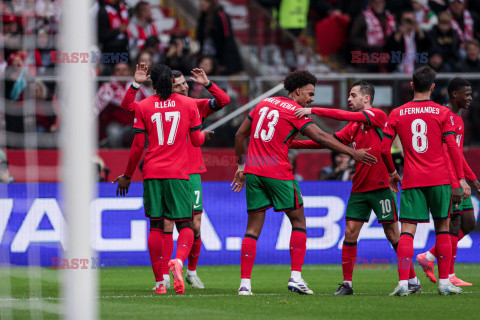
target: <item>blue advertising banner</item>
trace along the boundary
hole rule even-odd
[[[59,266],[62,253],[66,246],[66,227],[68,223],[63,215],[59,184],[10,184],[0,186],[0,264],[25,265]],[[78,257],[77,263],[98,267],[137,265],[150,265],[147,245],[148,221],[144,215],[141,183],[132,183],[127,197],[115,197],[116,184],[100,183],[97,198],[92,201],[90,214],[92,219],[90,241],[98,257]],[[345,212],[351,188],[351,182],[313,181],[300,183],[307,220],[307,252],[305,264],[336,264],[341,262],[341,250],[345,228]],[[245,232],[247,219],[245,193],[236,194],[231,191],[228,182],[203,182],[202,250],[199,265],[239,264],[242,238]],[[285,215],[269,209],[258,244],[256,264],[290,264],[289,243],[291,225]],[[371,220],[364,225],[359,240],[357,262],[361,264],[396,263],[395,253],[384,236],[383,229],[373,213]],[[480,233],[472,233],[458,243],[457,262],[480,263]],[[429,249],[434,245],[435,237],[433,223],[419,224],[414,243],[415,255]],[[478,218],[479,200],[473,197],[476,218]],[[179,235],[175,231],[174,239]]]

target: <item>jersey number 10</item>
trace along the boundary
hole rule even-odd
[[[254,138],[260,138],[265,142],[270,142],[273,137],[275,130],[275,126],[278,122],[279,118],[279,112],[276,110],[272,110],[269,112],[269,107],[264,107],[259,110],[260,118],[257,124],[256,129],[254,134]],[[267,124],[268,128],[268,133],[266,129],[261,129],[263,123],[266,118],[272,120]]]
[[[175,140],[176,135],[180,118],[180,111],[174,111],[170,112],[165,112],[165,122],[173,122],[168,136],[167,145],[173,145]],[[164,145],[164,135],[162,119],[162,113],[156,113],[151,116],[151,121],[156,124],[158,140],[159,145]]]

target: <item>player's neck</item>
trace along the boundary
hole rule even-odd
[[[413,101],[421,101],[430,100],[431,93],[429,92],[423,93],[425,92],[419,93],[421,92],[414,92],[414,96]]]
[[[458,114],[460,111],[460,107],[453,101],[449,101],[449,104],[447,106],[453,113]]]

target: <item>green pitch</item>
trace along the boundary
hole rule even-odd
[[[389,297],[397,282],[397,272],[394,266],[388,265],[386,269],[356,269],[354,273],[355,296],[337,297],[332,295],[341,279],[341,265],[304,266],[302,275],[316,295],[310,296],[303,296],[287,291],[286,287],[290,273],[289,266],[255,266],[252,275],[252,290],[255,296],[237,296],[236,292],[239,284],[240,266],[199,267],[198,273],[207,288],[203,290],[193,289],[187,285],[185,294],[181,296],[177,295],[172,288],[166,295],[153,295],[151,289],[154,284],[151,268],[145,267],[136,267],[103,269],[99,272],[100,280],[99,306],[101,319],[233,319],[378,319],[382,318],[395,319],[435,318],[452,319],[472,318],[478,317],[480,292],[480,266],[471,264],[456,265],[456,272],[463,279],[473,283],[475,287],[466,287],[463,294],[458,296],[438,296],[437,286],[428,281],[418,265],[415,269],[423,285],[423,293],[406,297]],[[27,268],[11,268],[11,295],[13,299],[0,299],[2,310],[10,303],[14,306],[12,311],[15,319],[30,319],[29,305],[37,303],[37,299],[30,299]],[[41,288],[44,313],[44,319],[57,319],[60,317],[50,311],[57,310],[60,297],[58,282],[58,270],[42,269],[42,279]]]

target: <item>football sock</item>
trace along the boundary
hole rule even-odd
[[[290,278],[295,279],[293,280],[297,281],[302,279],[301,272],[297,271],[291,271],[291,275]]]
[[[410,278],[408,281],[409,284],[411,284],[415,285],[419,283],[419,281],[417,277],[415,276],[414,278]]]
[[[455,235],[451,234],[449,235],[450,237],[452,249],[451,260],[449,271],[449,274],[454,274],[454,266],[456,258],[456,253],[457,253],[459,237]],[[450,276],[449,277],[450,279]]]
[[[242,242],[241,253],[241,274],[242,282],[244,278],[245,279],[250,279],[256,255],[257,245],[257,237],[249,234],[246,234]]]
[[[435,261],[436,257],[436,248],[435,246],[430,249],[430,250],[426,252],[426,259],[429,261]]]
[[[398,284],[399,286],[408,285],[408,280],[400,280]]]
[[[344,280],[344,282],[347,281],[351,282],[352,280],[354,267],[357,256],[357,242],[352,243],[344,241],[343,243],[342,250],[342,269]]]
[[[162,266],[163,274],[168,276],[169,272],[168,263],[172,257],[173,249],[173,232],[165,232],[164,230],[163,235],[163,253]]]
[[[450,267],[452,250],[452,246],[449,233],[447,232],[439,232],[436,236],[436,242],[435,244],[437,253],[439,274],[439,280],[445,279],[449,280],[448,279],[448,275]]]
[[[201,237],[199,236],[198,238],[194,238],[192,248],[188,257],[188,270],[191,271],[195,271],[197,266],[201,249]]]
[[[251,279],[242,278],[241,281],[240,287],[245,287],[249,290],[251,290]]]
[[[450,279],[439,279],[439,284],[442,285],[448,285],[452,283],[448,280]]]
[[[188,269],[187,267],[187,275],[189,276],[193,276],[197,275],[197,274],[196,270],[192,270],[194,271]]]
[[[290,242],[291,269],[291,271],[297,271],[301,272],[302,267],[303,265],[306,252],[306,247],[307,235],[305,229],[297,228],[293,228],[291,235]]]
[[[191,250],[194,239],[194,233],[192,229],[187,227],[182,229],[179,232],[179,236],[177,240],[177,248],[175,258],[176,259],[182,262],[182,266]]]
[[[416,276],[416,274],[414,269],[413,260],[410,264],[409,281],[409,283],[414,284],[416,284],[418,280]],[[393,244],[392,245],[395,251],[397,252],[398,245],[398,241],[397,243]],[[411,280],[413,281],[410,281]]]
[[[163,244],[163,240],[162,233],[163,235],[162,229],[150,228],[150,232],[148,238],[148,246],[152,267],[156,282],[164,281],[161,265],[162,260]]]
[[[347,285],[351,288],[353,288],[353,284],[352,281],[343,281],[343,284]]]
[[[401,233],[401,235],[398,246],[397,251],[397,267],[399,275],[399,281],[408,281],[412,263],[412,259],[414,251],[413,246],[413,242],[414,238],[412,234],[408,233]]]

